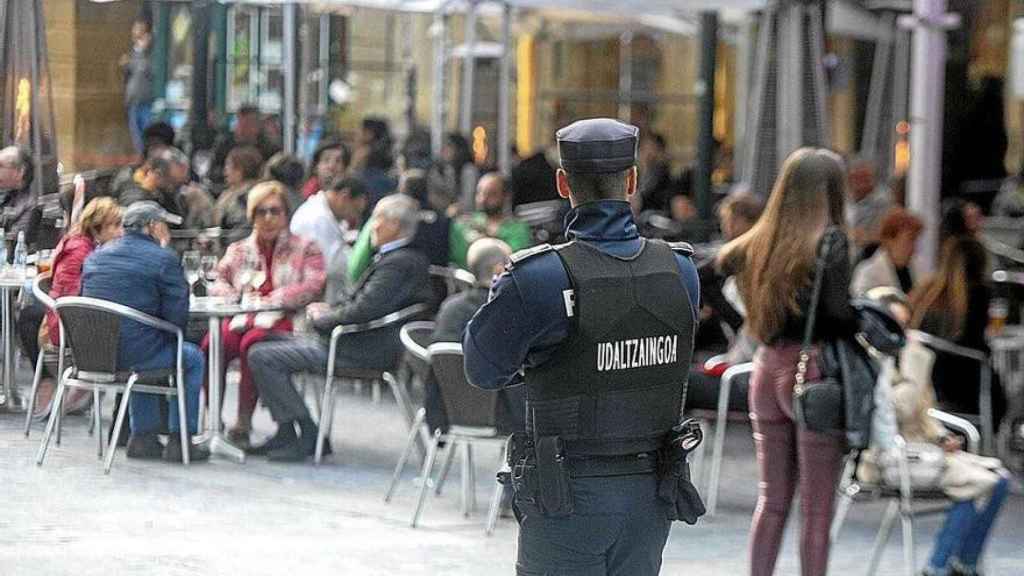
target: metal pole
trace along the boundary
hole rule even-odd
[[[777,37],[778,94],[777,103],[777,156],[780,165],[788,155],[805,143],[804,134],[804,105],[806,98],[806,67],[808,63],[804,55],[805,44],[808,40],[805,35],[803,4],[790,3],[780,6]]]
[[[712,198],[711,181],[714,159],[714,133],[715,83],[716,56],[718,40],[718,17],[716,12],[707,11],[700,14],[700,30],[701,48],[700,77],[698,81],[697,94],[699,98],[699,114],[697,159],[695,188],[698,212],[701,219],[708,222],[711,218]]]
[[[291,3],[283,5],[283,57],[284,99],[282,113],[283,135],[283,147],[285,152],[291,154],[295,153],[296,135],[296,46],[297,4]]]
[[[499,86],[498,124],[498,152],[497,156],[499,168],[502,173],[507,175],[510,171],[510,121],[511,59],[511,32],[512,8],[510,4],[505,4],[503,13],[502,28],[502,50]]]
[[[45,30],[40,26],[39,17],[42,10],[42,4],[37,0],[33,0],[32,6],[29,10],[31,22],[30,26],[31,46],[31,88],[30,93],[31,119],[32,157],[34,176],[32,185],[35,198],[39,198],[43,193],[43,181],[46,176],[43,172],[42,159],[43,152],[39,105],[40,101],[39,93],[40,87],[40,70],[41,44],[44,40]],[[5,370],[14,363],[13,356],[6,356]],[[49,94],[52,89],[52,85],[48,84],[46,88]],[[55,135],[51,134],[51,142]]]
[[[191,18],[193,29],[193,65],[191,111],[191,130],[192,150],[209,148],[212,144],[209,134],[208,109],[208,56],[210,25],[210,7],[209,0],[196,0],[192,3]]]
[[[631,31],[626,31],[620,37],[619,41],[620,53],[619,82],[619,100],[618,115],[620,120],[628,123],[631,119],[631,112],[633,81],[632,67],[633,69],[632,46],[633,35]]]
[[[465,52],[463,64],[463,84],[462,105],[460,123],[460,130],[464,137],[469,137],[472,130],[474,95],[474,90],[476,35],[477,11],[478,3],[474,0],[468,4],[465,26],[465,39],[464,44]]]
[[[748,108],[750,104],[750,90],[755,51],[754,20],[751,16],[745,16],[739,26],[736,50],[737,68],[735,84],[734,141],[734,175],[737,180],[741,180],[746,176],[743,172],[745,149],[744,145],[748,119]]]
[[[443,144],[445,125],[445,107],[447,52],[447,19],[444,13],[445,8],[442,4],[434,14],[433,30],[434,56],[432,96],[431,141],[431,150],[433,158],[439,158]]]
[[[907,200],[909,208],[921,216],[926,224],[915,260],[918,272],[933,269],[936,259],[938,235],[940,182],[944,107],[942,87],[944,83],[946,52],[945,31],[936,25],[946,11],[946,0],[914,0],[914,15],[918,21],[913,32],[911,83],[911,159],[909,171]]]

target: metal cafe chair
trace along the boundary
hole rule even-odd
[[[46,363],[58,365],[57,373],[58,377],[63,371],[64,356],[53,352],[49,352],[41,346],[37,358],[31,391],[28,401],[28,405],[26,414],[24,434],[27,439],[30,434],[33,413],[35,409],[36,396],[42,377],[43,368]],[[32,285],[33,296],[48,310],[53,310],[55,306],[55,300],[48,295],[53,281],[49,272],[35,276]],[[100,451],[102,456],[102,440],[100,440]]]
[[[120,304],[100,299],[84,297],[63,297],[56,300],[55,307],[61,324],[59,356],[69,348],[74,357],[74,365],[65,369],[60,376],[53,406],[37,457],[37,465],[42,466],[54,429],[58,424],[65,392],[68,387],[90,389],[97,395],[101,392],[121,392],[123,396],[117,412],[114,431],[107,450],[104,471],[109,473],[113,460],[117,442],[131,395],[137,393],[177,396],[181,444],[186,448],[189,442],[184,385],[183,348],[184,338],[182,330],[175,325]],[[120,332],[123,321],[132,321],[174,335],[176,339],[175,367],[166,369],[147,371],[124,370],[117,364]],[[182,450],[184,464],[189,465],[189,449]],[[101,419],[100,405],[97,400],[94,418]],[[102,446],[102,434],[97,434]]]
[[[981,436],[981,448],[983,453],[992,454],[995,446],[995,429],[992,396],[992,367],[988,355],[978,350],[960,346],[954,343],[920,331],[914,330],[907,333],[935,352],[976,361],[979,366],[979,414],[962,414],[956,413],[955,415],[965,419],[974,424],[980,424]]]
[[[324,388],[321,401],[321,417],[313,464],[319,465],[322,459],[324,444],[332,429],[334,417],[334,379],[339,378],[359,381],[386,382],[392,391],[407,423],[411,423],[415,418],[411,400],[405,386],[396,379],[391,370],[340,368],[336,368],[336,359],[339,340],[343,337],[401,325],[423,314],[429,309],[426,304],[415,304],[364,324],[342,325],[335,327],[331,334]]]
[[[720,378],[719,393],[715,423],[715,433],[712,450],[708,481],[706,490],[707,496],[707,512],[709,516],[714,516],[716,510],[720,483],[720,474],[723,457],[726,431],[728,420],[730,392],[733,386],[739,384],[743,379],[748,381],[753,371],[753,363],[745,363],[732,366],[725,371]]]
[[[463,451],[462,466],[462,506],[464,515],[468,516],[475,503],[475,470],[472,457],[472,445],[479,444],[498,447],[501,455],[499,466],[504,464],[506,436],[498,431],[496,417],[498,394],[474,388],[465,378],[463,350],[459,343],[434,343],[429,348],[431,366],[436,376],[449,421],[449,431],[443,432],[439,429],[433,433],[422,469],[418,498],[411,522],[411,527],[416,527],[423,509],[440,443],[444,441],[449,454],[461,447]],[[385,502],[389,502],[415,443],[417,426],[413,426],[396,467],[385,496]],[[495,481],[495,489],[487,517],[486,532],[489,536],[496,522],[504,487]],[[416,419],[421,422],[424,414],[421,410]]]
[[[434,321],[415,321],[405,324],[400,330],[399,336],[406,353],[403,359],[403,363],[399,370],[399,380],[421,385],[425,382],[430,370],[429,347],[435,325]],[[421,456],[425,457],[427,447],[430,443],[430,433],[420,416],[421,411],[425,419],[425,409],[421,407],[414,418],[414,422],[419,421],[419,426],[414,425],[413,429],[419,428],[420,437],[417,446]],[[404,371],[405,378],[401,377]]]
[[[865,483],[857,478],[858,451],[853,451],[847,456],[839,487],[840,497],[830,530],[830,540],[833,544],[837,541],[848,512],[854,501],[880,499],[889,501],[869,558],[866,574],[872,576],[876,573],[882,552],[889,539],[896,517],[901,521],[904,571],[906,576],[915,576],[915,544],[913,526],[914,519],[946,512],[951,501],[940,489],[916,490],[912,488],[908,461],[904,450],[905,442],[901,436],[896,437],[896,455],[898,459],[899,485]],[[962,434],[966,439],[966,449],[970,452],[978,452],[979,434],[976,428],[967,420],[936,409],[930,409],[929,415],[947,427]]]

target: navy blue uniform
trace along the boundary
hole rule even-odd
[[[657,496],[657,478],[650,474],[571,479],[574,508],[572,516],[551,519],[525,506],[520,533],[517,569],[518,575],[635,575],[658,574],[661,563],[661,554],[671,526],[662,503]],[[569,337],[572,288],[564,264],[553,250],[520,260],[495,281],[488,303],[479,310],[469,324],[463,338],[467,378],[478,387],[494,390],[522,383],[522,369],[544,364]],[[621,257],[633,257],[644,247],[627,202],[607,200],[582,204],[567,215],[567,239],[586,243],[605,253]],[[699,281],[696,269],[690,258],[677,252],[675,256],[695,324],[699,301]]]

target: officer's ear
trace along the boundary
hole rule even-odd
[[[626,199],[628,200],[636,193],[638,184],[638,170],[636,165],[635,165],[629,169],[626,176]]]
[[[572,201],[572,193],[570,189],[566,172],[563,169],[559,168],[556,174],[556,181],[559,197]]]

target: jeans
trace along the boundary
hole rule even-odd
[[[824,576],[827,571],[829,548],[829,532],[843,449],[841,441],[836,437],[803,429],[795,420],[793,412],[793,389],[800,345],[795,343],[760,347],[755,357],[749,393],[752,421],[760,479],[757,502],[751,529],[750,560],[752,576],[769,576],[773,573],[794,494],[799,484],[801,521],[800,542],[801,572],[802,576]],[[820,375],[813,355],[806,374],[812,380]]]
[[[1000,509],[1008,494],[1009,486],[1008,479],[1003,476],[995,486],[983,508],[977,509],[974,500],[957,502],[948,511],[944,524],[937,537],[928,565],[931,570],[937,573],[944,573],[951,559],[955,558],[962,564],[968,567],[976,566],[986,540]]]
[[[189,434],[196,435],[198,427],[198,417],[199,397],[203,382],[205,367],[204,355],[196,345],[186,342],[183,346],[183,356],[184,384],[186,400],[186,417]],[[159,403],[162,399],[156,394],[132,393],[129,407],[132,434],[144,434],[157,433],[161,426]],[[135,367],[138,371],[164,369],[175,366],[175,347],[168,346],[149,360]],[[175,434],[180,430],[177,398],[169,396],[169,430]]]
[[[130,133],[134,148],[141,155],[144,149],[143,132],[149,122],[151,114],[152,102],[132,104],[128,105],[127,112]]]

